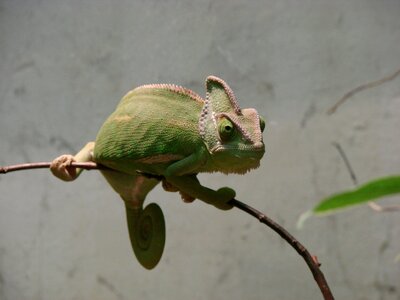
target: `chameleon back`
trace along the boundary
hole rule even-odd
[[[122,98],[115,111],[105,122],[97,135],[94,152],[94,160],[100,163],[117,170],[132,174],[139,170],[159,174],[168,165],[189,155],[201,146],[202,140],[198,132],[198,121],[204,102],[202,98],[193,92],[184,88],[173,85],[160,84],[141,86],[131,91]]]

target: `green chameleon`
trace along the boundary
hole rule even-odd
[[[201,172],[245,173],[250,170],[258,167],[265,150],[262,135],[265,123],[254,108],[241,109],[230,87],[222,80],[214,76],[209,76],[206,81],[207,96],[205,100],[192,91],[176,85],[166,84],[155,84],[141,86],[127,93],[122,99],[116,109],[103,124],[94,142],[89,142],[77,155],[63,155],[53,160],[50,168],[53,174],[62,180],[69,181],[76,179],[82,170],[71,167],[71,162],[94,162],[108,167],[102,173],[108,182],[124,201],[126,208],[127,220],[131,245],[138,260],[146,269],[152,269],[157,265],[163,252],[165,241],[165,225],[163,213],[157,204],[152,203],[143,208],[143,203],[148,193],[161,181],[165,191],[180,192],[183,201],[190,202],[197,198],[222,210],[227,210],[232,207],[228,202],[235,197],[235,191],[225,186],[215,191],[201,185],[196,176]]]

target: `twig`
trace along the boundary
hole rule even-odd
[[[347,168],[352,180],[354,185],[357,186],[358,182],[354,171],[343,149],[339,143],[335,142],[331,143],[336,147]],[[382,212],[387,212],[400,211],[400,205],[390,205],[384,206],[380,205],[373,201],[368,201],[368,205],[373,211],[381,213]]]
[[[0,167],[0,174],[5,174],[11,172],[32,169],[49,168],[51,163],[49,162],[39,162],[35,163],[29,163],[12,165],[8,166]],[[108,169],[104,166],[93,162],[79,163],[74,162],[70,165],[73,167],[79,168],[87,170],[102,169]]]
[[[250,206],[235,199],[233,199],[228,202],[238,208],[257,218],[260,222],[266,225],[272,229],[277,233],[292,246],[305,261],[310,269],[317,284],[318,285],[325,300],[330,300],[334,299],[334,298],[322,271],[319,269],[320,264],[315,256],[310,255],[307,249],[295,238],[286,230],[281,226],[271,219],[264,214]]]
[[[333,146],[337,149],[347,168],[354,185],[357,186],[358,184],[357,178],[353,169],[343,149],[339,143],[335,142],[332,142]]]
[[[392,205],[382,206],[376,203],[377,202],[370,201],[372,202],[368,202],[368,206],[373,210],[376,212],[388,212],[399,211],[400,209],[400,205]]]
[[[347,93],[340,99],[330,108],[327,110],[327,114],[330,115],[334,113],[337,109],[337,108],[354,95],[364,90],[378,86],[386,82],[392,81],[393,80],[398,76],[400,75],[400,70],[399,68],[396,72],[381,79],[364,84],[357,87]]]
[[[325,300],[333,300],[334,298],[326,280],[320,268],[320,264],[316,256],[312,256],[305,247],[284,228],[261,212],[246,204],[233,198],[228,203],[258,219],[262,223],[269,227],[277,233],[292,246],[305,261],[310,269],[317,284],[318,285]],[[0,167],[0,173],[6,173],[14,171],[41,168],[49,168],[51,162],[41,162],[39,163],[32,163],[15,165],[3,167]],[[71,166],[88,170],[97,169],[104,169],[107,167],[91,162],[86,163],[72,163]],[[161,176],[157,176],[156,179],[160,180]],[[146,173],[142,175],[148,176]]]

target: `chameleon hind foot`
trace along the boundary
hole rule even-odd
[[[161,208],[156,203],[152,203],[147,205],[144,210],[142,208],[138,209],[126,207],[126,212],[130,239],[132,247],[136,257],[142,266],[149,270],[154,268],[160,260],[165,246],[165,220]]]
[[[184,203],[190,203],[197,199],[179,190],[178,188],[171,184],[164,178],[162,181],[162,186],[165,191],[170,192],[179,192]]]
[[[54,176],[55,176],[62,180],[67,181],[72,181],[76,179],[78,175],[77,176],[76,168],[70,166],[74,162],[75,162],[74,156],[67,154],[60,156],[56,158],[51,162],[50,169]]]
[[[175,186],[171,184],[164,178],[162,181],[162,187],[165,191],[170,192],[178,192],[179,190],[179,189],[175,187]]]
[[[217,192],[219,195],[218,199],[213,203],[214,206],[222,210],[228,210],[234,207],[230,204],[228,202],[236,197],[236,192],[232,189],[227,187],[223,187],[219,189],[218,188]]]
[[[193,197],[188,194],[185,193],[181,191],[179,191],[180,196],[184,203],[192,203],[196,198]]]

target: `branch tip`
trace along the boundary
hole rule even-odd
[[[400,69],[398,69],[398,70],[391,74],[381,79],[364,84],[357,87],[348,92],[341,98],[330,108],[325,112],[329,115],[331,115],[336,112],[336,111],[340,105],[341,105],[354,95],[364,90],[371,88],[376,87],[382,84],[393,80],[398,76],[400,75]]]

